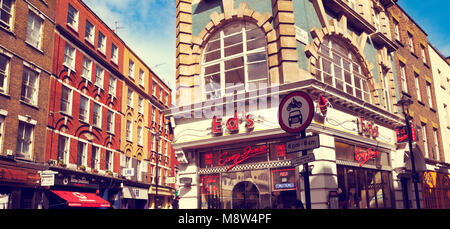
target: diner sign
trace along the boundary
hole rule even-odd
[[[267,146],[265,145],[261,145],[263,146],[253,146],[255,147],[249,146],[245,147],[243,151],[241,152],[236,152],[232,153],[227,151],[224,151],[219,157],[219,166],[229,165],[229,167],[225,170],[228,171],[237,165],[249,159],[257,156],[262,154],[266,154],[269,152]]]
[[[374,151],[370,148],[364,151],[364,150],[360,148],[356,148],[355,153],[355,160],[361,163],[359,165],[360,167],[364,164],[369,160],[378,156],[379,152],[378,151]]]

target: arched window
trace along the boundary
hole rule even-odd
[[[203,55],[202,72],[202,82],[204,97],[207,100],[215,98],[219,98],[224,95],[231,94],[235,91],[249,91],[268,86],[268,68],[267,63],[266,40],[264,32],[254,24],[249,22],[239,21],[226,25],[220,30],[213,34],[208,41],[205,47]]]
[[[352,52],[344,45],[339,41],[332,38],[326,38],[321,44],[319,48],[319,57],[316,64],[317,71],[316,72],[316,78],[321,81],[353,96],[370,103],[370,96],[367,77],[363,75],[362,68],[354,53]]]

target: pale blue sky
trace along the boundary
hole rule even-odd
[[[110,28],[115,29],[117,24],[119,28],[117,33],[132,50],[162,79],[174,90],[175,84],[175,55],[176,51],[175,42],[175,22],[176,0],[83,0]],[[399,0],[398,2],[403,9],[415,20],[428,35],[429,42],[441,52],[444,56],[450,56],[450,22],[449,18],[450,12],[450,0]]]
[[[449,18],[450,14],[450,0],[399,0],[398,3],[410,16],[428,35],[428,41],[436,48],[445,56],[450,56],[450,22]]]

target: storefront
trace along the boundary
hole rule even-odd
[[[422,183],[424,203],[424,208],[431,209],[450,209],[450,174],[431,171],[424,172]]]
[[[126,186],[124,185],[122,189],[122,209],[147,209],[148,207],[148,198],[147,191],[148,189],[144,187]]]

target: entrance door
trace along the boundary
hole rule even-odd
[[[235,209],[258,209],[259,207],[259,192],[256,186],[252,182],[244,181],[235,185],[232,192],[232,208]]]

